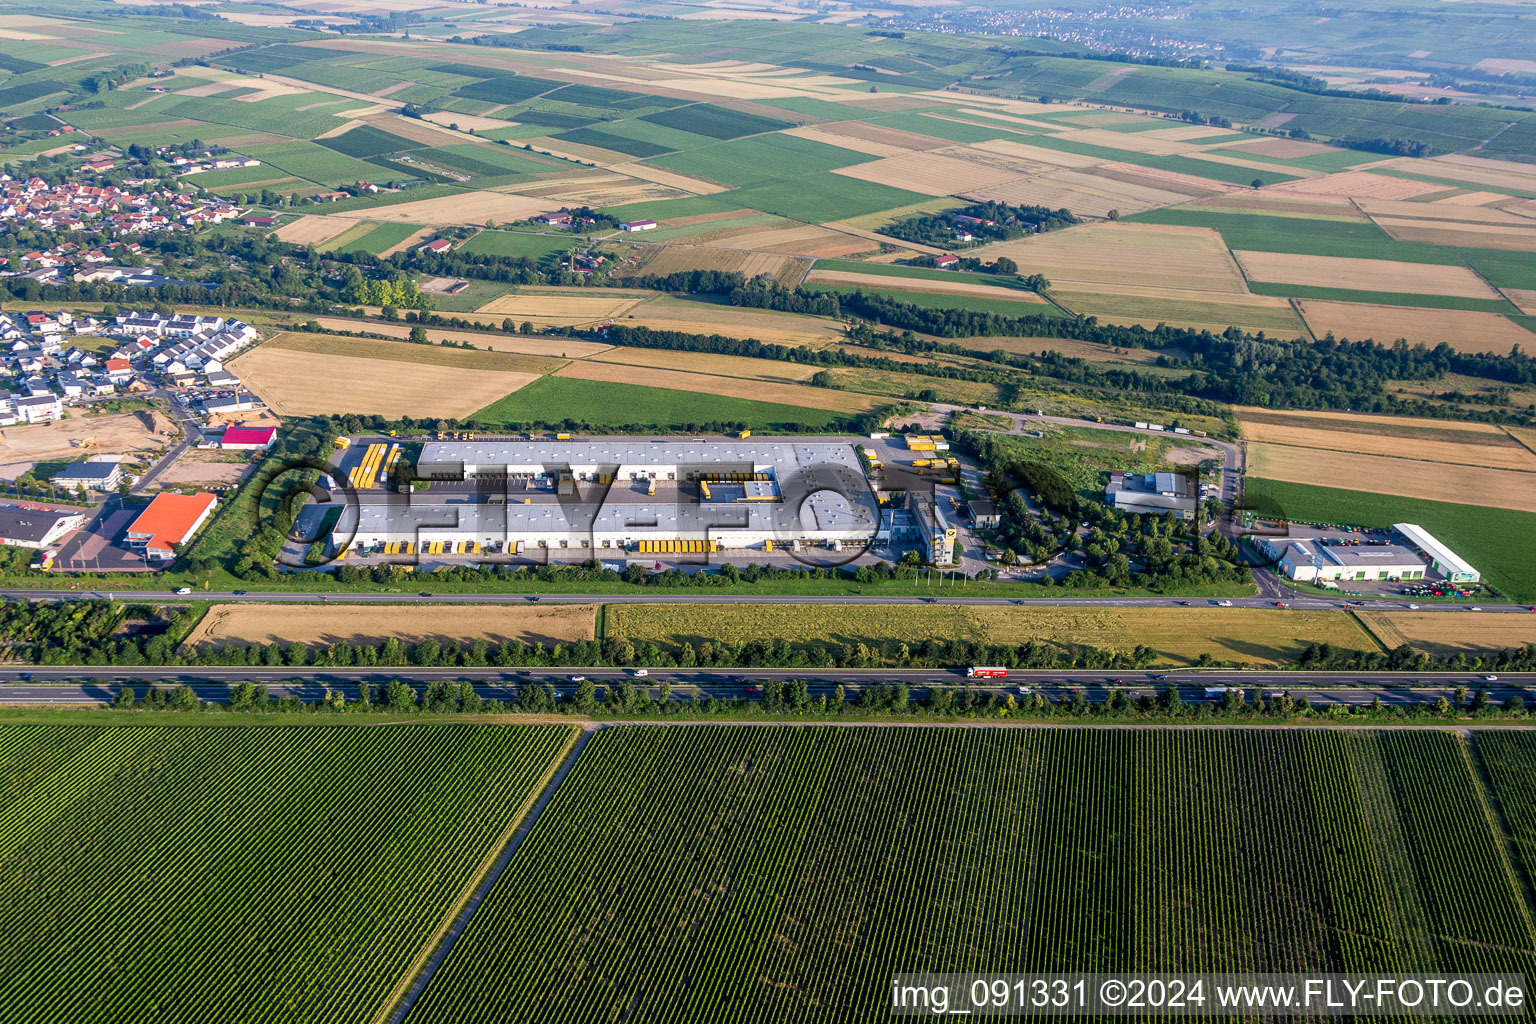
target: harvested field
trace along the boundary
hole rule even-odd
[[[1406,644],[1437,657],[1494,651],[1536,643],[1536,615],[1491,615],[1450,612],[1388,612],[1360,611],[1358,616],[1383,645],[1392,648]]]
[[[1504,295],[1526,315],[1536,315],[1536,289],[1516,289],[1506,288],[1501,290]]]
[[[730,248],[822,258],[837,258],[871,251],[875,247],[862,237],[844,233],[816,225],[797,226],[749,230],[718,240],[729,243]]]
[[[623,294],[547,294],[515,292],[497,298],[478,309],[478,313],[510,316],[516,320],[531,319],[536,323],[547,322],[574,324],[591,322],[615,317],[633,308],[641,299]]]
[[[317,246],[356,229],[359,223],[344,216],[324,216],[317,213],[307,213],[296,221],[291,221],[274,232],[278,240],[298,246]]]
[[[280,415],[292,416],[351,413],[399,416],[465,418],[537,378],[538,374],[490,371],[458,367],[406,364],[390,360],[285,350],[268,343],[241,355],[231,365],[247,386]]]
[[[816,373],[818,367],[775,360],[717,354],[651,349],[617,347],[592,357],[589,361],[685,371],[757,380],[795,383],[807,380]]]
[[[807,277],[807,283],[843,284],[867,288],[897,289],[904,291],[973,296],[998,300],[1042,304],[1046,301],[1033,292],[960,280],[950,281],[910,277],[895,277],[887,275],[813,269]]]
[[[624,176],[610,182],[585,185],[564,185],[554,188],[522,189],[526,192],[538,191],[540,198],[557,201],[563,204],[577,204],[595,207],[618,206],[629,204],[687,197],[689,192],[671,186]]]
[[[910,153],[915,151],[906,147],[844,134],[839,134],[826,128],[817,126],[802,126],[786,130],[783,134],[789,135],[870,155],[881,157],[895,156]]]
[[[1536,253],[1536,221],[1528,225],[1475,223],[1459,223],[1438,219],[1418,219],[1378,216],[1373,220],[1393,238],[1408,242],[1421,242],[1436,245],[1494,248]]]
[[[1319,143],[1273,137],[1263,137],[1250,141],[1234,141],[1223,144],[1227,148],[1236,148],[1244,151],[1282,159],[1297,159],[1334,152],[1334,147]]]
[[[641,163],[615,164],[611,169],[634,179],[638,179],[696,195],[706,195],[726,191],[725,186],[673,171]]]
[[[514,605],[391,606],[334,604],[320,609],[309,605],[242,604],[214,605],[183,642],[189,648],[221,644],[303,643],[314,648],[340,642],[375,645],[392,636],[407,644],[427,639],[457,643],[482,639],[492,643],[514,640],[543,644],[594,639],[595,605],[552,605],[537,607]]]
[[[548,204],[539,198],[500,192],[476,191],[426,200],[365,208],[332,215],[357,220],[374,220],[432,225],[458,224],[480,226],[488,219],[503,222],[526,219],[548,209]]]
[[[1459,205],[1446,200],[1426,202],[1380,200],[1359,200],[1354,204],[1371,218],[1398,218],[1432,221],[1447,227],[1464,226],[1471,228],[1484,224],[1531,228],[1536,228],[1536,224],[1529,219],[1499,209],[1474,205]]]
[[[987,606],[906,606],[755,604],[692,604],[688,605],[628,604],[606,608],[606,633],[637,644],[653,642],[670,651],[689,641],[696,647],[706,638],[717,644],[783,639],[802,649],[808,646],[865,644],[876,650],[890,651],[903,642],[914,649],[930,638],[996,645],[1018,645],[1032,640],[1071,654],[1093,646],[1127,652],[1140,643],[1154,648],[1158,665],[1187,665],[1208,654],[1217,661],[1264,665],[1292,661],[1308,644],[1326,642],[1346,650],[1375,650],[1378,646],[1357,622],[1343,612],[1232,608],[1090,608],[1037,606],[1027,609]]]
[[[428,340],[435,344],[442,341],[466,342],[478,349],[537,356],[576,358],[592,355],[610,348],[604,344],[573,339],[511,336],[502,334],[468,332],[427,328],[426,332]],[[409,336],[411,326],[403,324],[386,324],[332,317],[315,317],[316,321],[326,330],[365,331],[404,339]]]
[[[1328,411],[1284,411],[1254,407],[1234,406],[1234,411],[1241,425],[1261,423],[1308,428],[1335,428],[1354,432],[1384,434],[1399,437],[1462,441],[1481,439],[1490,444],[1505,432],[1505,428],[1495,424],[1430,418],[1387,416],[1359,413]]]
[[[1320,337],[1330,332],[1337,337],[1359,340],[1370,338],[1385,344],[1401,339],[1430,346],[1444,343],[1459,351],[1475,353],[1508,354],[1516,344],[1530,351],[1536,344],[1536,335],[1501,315],[1489,312],[1394,306],[1302,299],[1296,303],[1313,333]]]
[[[1433,205],[1476,207],[1493,203],[1510,198],[1502,193],[1487,191],[1473,191],[1440,199],[1434,200]]]
[[[1393,495],[1526,511],[1536,506],[1536,473],[1468,466],[1457,466],[1411,459],[1338,452],[1320,460],[1317,450],[1253,442],[1249,447],[1249,474],[1259,478]]]
[[[1490,187],[1496,189],[1530,192],[1536,190],[1536,169],[1529,164],[1484,159],[1459,155],[1453,155],[1424,159],[1404,158],[1387,162],[1381,166],[1408,173],[1419,174]]]
[[[1216,193],[1223,193],[1229,187],[1203,178],[1178,172],[1126,163],[1106,163],[1093,168],[1085,169],[1080,173],[1097,178],[1104,178],[1181,197],[1206,197]]]
[[[643,325],[656,330],[671,330],[687,333],[715,333],[730,337],[750,338],[773,344],[824,346],[841,340],[843,333],[840,322],[820,317],[706,303],[669,296],[661,296],[633,309],[623,317],[625,326]]]
[[[1083,128],[1058,133],[1056,138],[1083,144],[1150,155],[1189,155],[1200,151],[1197,147],[1183,141],[1159,137],[1151,133],[1141,132],[1117,132],[1102,128]]]
[[[397,342],[364,338],[356,338],[301,332],[276,334],[265,346],[290,351],[319,353],[358,358],[375,359],[418,366],[445,366],[465,369],[525,373],[541,375],[560,366],[564,360],[538,356]]]
[[[1399,200],[1446,190],[1446,186],[1375,174],[1365,171],[1346,171],[1314,178],[1307,178],[1271,185],[1265,190],[1274,193],[1313,195],[1333,195],[1356,199],[1380,199]]]
[[[836,174],[934,196],[962,193],[997,185],[1016,179],[1019,172],[931,152],[892,156],[833,170]]]
[[[1233,250],[1249,281],[1374,292],[1454,296],[1497,300],[1499,296],[1481,277],[1467,267],[1397,261],[1241,250]]]
[[[1030,145],[1012,140],[994,140],[970,144],[968,148],[1055,167],[1070,168],[1081,168],[1095,166],[1107,162],[1101,158]]]
[[[694,245],[666,245],[656,247],[653,253],[640,269],[641,274],[660,276],[697,269],[743,273],[748,279],[763,274],[777,276],[788,261],[788,257],[775,253],[756,253]]]
[[[974,252],[988,259],[1009,255],[1026,272],[1038,269],[1059,285],[1094,286],[1082,290],[1111,291],[1122,285],[1240,294],[1247,293],[1246,283],[1217,231],[1205,228],[1117,223],[1084,225],[980,248]]]
[[[754,384],[748,387],[738,378],[672,370],[585,361],[577,361],[556,372],[555,377],[631,384],[678,391],[685,391],[749,399],[762,402],[844,412],[863,412],[879,403],[864,395],[794,384]]]
[[[1381,432],[1363,432],[1346,425],[1331,428],[1327,426],[1300,426],[1296,421],[1306,422],[1304,415],[1288,423],[1240,420],[1244,436],[1250,441],[1318,450],[1401,457],[1430,462],[1536,472],[1536,456],[1513,438],[1503,434],[1464,433],[1465,440],[1413,438]]]
[[[906,131],[858,121],[833,123],[817,126],[821,131],[833,136],[877,143],[904,151],[922,151],[945,148],[953,144],[949,141]],[[835,139],[824,140],[833,145],[845,145]],[[847,148],[854,149],[850,144]]]
[[[1164,203],[1136,199],[1113,193],[1107,189],[1059,180],[1053,175],[1017,179],[1001,185],[964,192],[966,198],[1018,205],[1037,205],[1052,208],[1067,208],[1081,217],[1104,218],[1114,209],[1124,214],[1134,214],[1154,208]],[[1173,196],[1165,202],[1175,202],[1186,197]]]
[[[1247,295],[1214,296],[1210,293],[1187,290],[1142,288],[1123,286],[1115,292],[1052,288],[1052,297],[1075,313],[1098,316],[1101,321],[1127,325],[1138,324],[1151,328],[1162,322],[1172,326],[1221,331],[1233,326],[1281,337],[1300,337],[1306,335],[1306,327],[1288,300],[1278,297]]]
[[[98,448],[93,454],[127,454],[155,450],[169,446],[179,432],[171,420],[156,410],[88,417],[74,416],[69,419],[47,424],[20,424],[5,428],[0,445],[0,476],[12,479],[41,461],[82,459],[85,453],[70,441],[95,438]]]

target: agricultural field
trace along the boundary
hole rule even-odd
[[[744,1019],[873,1021],[889,1017],[890,977],[904,971],[1199,971],[1388,971],[1408,962],[1425,969],[1532,972],[1530,917],[1511,858],[1528,854],[1532,757],[1529,737],[1500,732],[1490,743],[1494,801],[1518,809],[1515,844],[1501,833],[1463,739],[1453,733],[1296,730],[681,728],[618,727],[596,734],[428,988],[413,1017],[424,1024],[490,1024],[516,1018],[530,1006],[559,1005],[566,1021]]]
[[[1536,472],[1536,454],[1498,425],[1485,423],[1429,420],[1347,413],[1293,412],[1238,407],[1234,410],[1245,439],[1270,445],[1368,455],[1377,455],[1456,465]]]
[[[212,606],[183,642],[187,648],[222,645],[253,645],[302,643],[315,648],[334,644],[375,645],[392,636],[408,644],[430,638],[457,645],[479,639],[494,643],[516,640],[537,645],[594,639],[595,606],[562,604],[535,608],[509,605],[474,606],[469,614],[451,611],[449,607],[335,605],[320,609],[301,606],[236,604]]]
[[[554,373],[563,379],[634,384],[657,389],[665,389],[698,395],[737,396],[743,393],[744,387],[741,379],[706,373],[583,360],[572,362]],[[866,412],[879,404],[868,396],[793,383],[776,383],[760,377],[761,382],[752,385],[748,390],[755,401],[848,413]],[[694,360],[694,364],[702,370],[713,357],[705,355]],[[764,369],[776,369],[777,363],[769,363]]]
[[[929,638],[998,646],[1041,645],[1067,659],[1093,647],[1128,653],[1140,644],[1153,648],[1158,666],[1190,665],[1207,655],[1216,662],[1270,665],[1291,662],[1308,644],[1325,642],[1346,650],[1375,650],[1375,642],[1351,619],[1342,613],[1248,608],[1123,608],[952,606],[904,606],[753,604],[682,605],[628,604],[606,608],[606,634],[638,644],[653,643],[674,654],[684,645],[786,641],[799,651],[863,644],[886,660],[903,643],[915,651]]]
[[[1322,481],[1344,483],[1372,490],[1377,493],[1516,510],[1536,509],[1536,471],[1492,468],[1403,457],[1333,452],[1320,464],[1317,450],[1303,447],[1256,442],[1248,444],[1248,472],[1255,476],[1272,480],[1308,484]]]
[[[1483,579],[1513,601],[1536,602],[1536,512],[1430,500],[1423,498],[1273,480],[1251,472],[1245,487],[1246,504],[1260,514],[1308,523],[1386,527],[1402,522],[1419,524],[1481,571]]]
[[[535,357],[432,346],[304,334],[280,334],[235,359],[231,365],[246,385],[281,416],[351,413],[428,417],[464,417],[539,378],[552,363]]]
[[[549,375],[475,412],[471,418],[486,425],[585,424],[600,428],[688,429],[708,423],[747,423],[755,432],[780,430],[792,432],[829,430],[847,418],[822,406],[810,407],[777,404],[733,396],[745,390],[737,380],[733,395],[705,394],[610,380],[583,380]]]
[[[1449,614],[1442,612],[1362,611],[1357,614],[1368,630],[1387,648],[1394,649],[1404,644],[1438,657],[1452,656],[1460,652],[1469,656],[1503,649],[1524,647],[1536,642],[1536,615],[1506,615]]]
[[[1392,306],[1298,298],[1296,306],[1314,335],[1321,337],[1331,333],[1338,338],[1356,340],[1373,339],[1387,345],[1399,339],[1432,347],[1444,343],[1459,352],[1509,355],[1517,345],[1526,350],[1536,344],[1536,333],[1499,314],[1487,312],[1410,306]]]
[[[574,731],[560,726],[433,725],[201,726],[188,722],[172,726],[0,725],[0,760],[7,766],[0,815],[7,823],[0,859],[6,898],[0,906],[0,948],[11,966],[0,979],[5,1020],[132,1024],[300,1018],[318,1022],[357,1022],[382,1014],[504,843]],[[404,799],[367,795],[337,781],[387,778]]]
[[[528,320],[536,324],[571,325],[584,325],[621,316],[644,299],[651,297],[651,293],[632,293],[610,289],[583,291],[578,290],[524,289],[503,295],[480,307],[478,313],[509,317],[520,322]]]

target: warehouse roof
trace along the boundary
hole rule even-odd
[[[798,505],[770,502],[715,504],[653,502],[563,502],[548,500],[527,504],[516,501],[492,504],[465,497],[434,501],[431,492],[397,496],[413,500],[386,500],[347,507],[335,529],[336,537],[389,535],[405,540],[416,534],[456,533],[500,536],[604,534],[640,538],[690,535],[702,537],[733,530],[759,532],[791,539],[817,532],[849,541],[861,541],[874,533],[880,520],[875,502],[851,501],[833,491],[819,491]]]
[[[1405,546],[1396,544],[1379,544],[1346,546],[1332,544],[1317,546],[1326,557],[1339,565],[1349,567],[1375,567],[1405,565],[1414,566],[1423,565],[1424,560],[1415,552]]]
[[[129,527],[128,536],[133,539],[147,541],[147,547],[165,550],[186,540],[195,528],[199,520],[217,502],[215,496],[207,493],[188,495],[171,492],[162,492],[157,495]]]
[[[852,441],[778,441],[756,440],[709,442],[653,441],[612,438],[570,441],[507,441],[429,442],[424,445],[419,461],[423,465],[445,465],[452,464],[540,468],[550,465],[659,466],[686,465],[704,467],[751,463],[761,466],[791,467],[830,463],[862,471]]]
[[[41,507],[30,507],[23,505],[0,504],[0,537],[12,540],[40,544],[53,532],[61,520],[71,518],[83,518],[83,512],[66,511]]]
[[[1458,573],[1478,573],[1476,569],[1439,541],[1422,527],[1415,524],[1399,523],[1392,528],[1405,537],[1433,560],[1448,576]]]

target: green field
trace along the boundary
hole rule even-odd
[[[0,958],[0,1019],[18,1022],[70,1021],[79,1024],[206,1024],[211,1021],[365,1022],[376,1014],[515,823],[572,732],[559,726],[420,725],[336,726],[137,726],[0,725],[0,822]]]
[[[745,187],[765,185],[873,160],[872,156],[811,140],[780,134],[734,140],[683,153],[658,158],[649,162],[658,166],[728,185]],[[808,193],[820,190],[801,185]],[[840,179],[867,185],[854,179]]]
[[[569,250],[577,243],[573,236],[561,236],[502,230],[486,230],[478,233],[460,247],[460,251],[471,254],[522,257],[537,259],[553,252],[564,252]]]
[[[1287,519],[1328,524],[1387,527],[1404,521],[1422,526],[1482,572],[1483,579],[1515,601],[1536,601],[1536,513],[1410,498],[1254,478],[1247,479],[1246,498],[1249,506],[1261,515],[1282,515]]]
[[[1249,280],[1248,287],[1253,294],[1308,299],[1319,299],[1372,304],[1435,308],[1511,314],[1519,313],[1517,307],[1505,300],[1455,296],[1426,295],[1419,293],[1398,293],[1343,289],[1291,284],[1280,284]]]
[[[1397,241],[1371,221],[1273,216],[1257,213],[1218,212],[1176,207],[1145,212],[1124,218],[1131,222],[1212,228],[1221,234],[1223,242],[1232,249],[1454,265],[1463,262],[1456,249],[1428,244]]]
[[[381,167],[311,142],[293,142],[243,147],[241,152],[288,174],[321,184],[331,186],[380,177]],[[396,177],[411,177],[403,169]]]
[[[1389,972],[1397,969],[1536,972],[1530,911],[1462,738],[1448,732],[1045,730],[620,727],[597,733],[424,994],[411,1019],[419,1024],[494,1024],[529,1017],[528,1008],[558,1006],[562,1022],[889,1020],[892,974],[910,971]],[[1532,740],[1517,734],[1499,741],[1514,748],[1511,784],[1531,778]],[[1530,794],[1495,786],[1527,808]]]
[[[418,229],[418,225],[387,222],[377,224],[365,233],[357,237],[349,239],[339,246],[322,246],[322,251],[350,252],[355,251],[366,252],[376,256],[393,246],[405,241]]]
[[[702,103],[698,103],[664,110],[644,115],[639,119],[656,124],[718,139],[734,139],[742,136],[772,132],[791,127],[792,123]]]
[[[586,424],[595,428],[634,427],[693,430],[710,423],[723,424],[745,423],[755,430],[829,430],[844,422],[845,416],[834,412],[737,398],[619,383],[544,376],[475,414],[474,419],[487,425]]]

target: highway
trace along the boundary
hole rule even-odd
[[[558,603],[857,604],[938,604],[1138,607],[1176,606],[1205,607],[1218,605],[1216,598],[1149,595],[1127,596],[1069,596],[1069,590],[1058,596],[1022,597],[968,595],[963,583],[933,581],[932,596],[898,596],[878,594],[744,594],[736,591],[655,589],[640,592],[550,594],[416,591],[384,592],[252,591],[195,591],[189,595],[177,595],[171,590],[53,589],[0,589],[0,598],[33,601],[53,601],[89,598],[169,604],[209,601],[216,602],[440,604]],[[1372,599],[1359,605],[1368,610],[1406,610],[1412,605],[1423,611],[1465,612],[1476,607],[1487,613],[1514,612],[1531,614],[1531,607],[1523,604],[1414,602],[1404,599]],[[1302,609],[1337,609],[1354,607],[1348,599],[1324,596],[1297,596],[1279,589],[1274,592],[1287,607]],[[1275,607],[1278,597],[1266,595],[1220,599],[1237,607]]]
[[[575,667],[565,668],[332,668],[7,666],[0,669],[0,704],[90,703],[110,701],[123,684],[190,685],[202,701],[221,702],[228,698],[230,684],[248,680],[266,685],[273,697],[295,696],[308,701],[320,700],[329,688],[355,698],[359,682],[381,685],[398,678],[419,686],[435,680],[472,681],[483,699],[513,700],[520,685],[549,683],[567,698],[581,676],[603,686],[637,678],[633,669]],[[1090,701],[1100,702],[1113,687],[1134,695],[1154,694],[1172,682],[1187,703],[1222,699],[1206,689],[1229,686],[1306,696],[1316,703],[1369,704],[1378,697],[1385,704],[1405,704],[1453,697],[1457,686],[1488,688],[1490,698],[1500,703],[1536,685],[1536,673],[1501,675],[1492,683],[1478,673],[1400,673],[1233,671],[1010,671],[1007,681],[974,681],[977,689],[1019,696],[1021,685],[1054,701],[1068,699],[1080,689]],[[961,687],[968,682],[962,670],[671,669],[653,668],[643,681],[655,697],[660,683],[672,684],[674,699],[754,699],[765,682],[805,679],[813,696],[832,693],[841,684],[850,700],[864,687],[884,683],[905,682],[919,701],[933,686]]]

